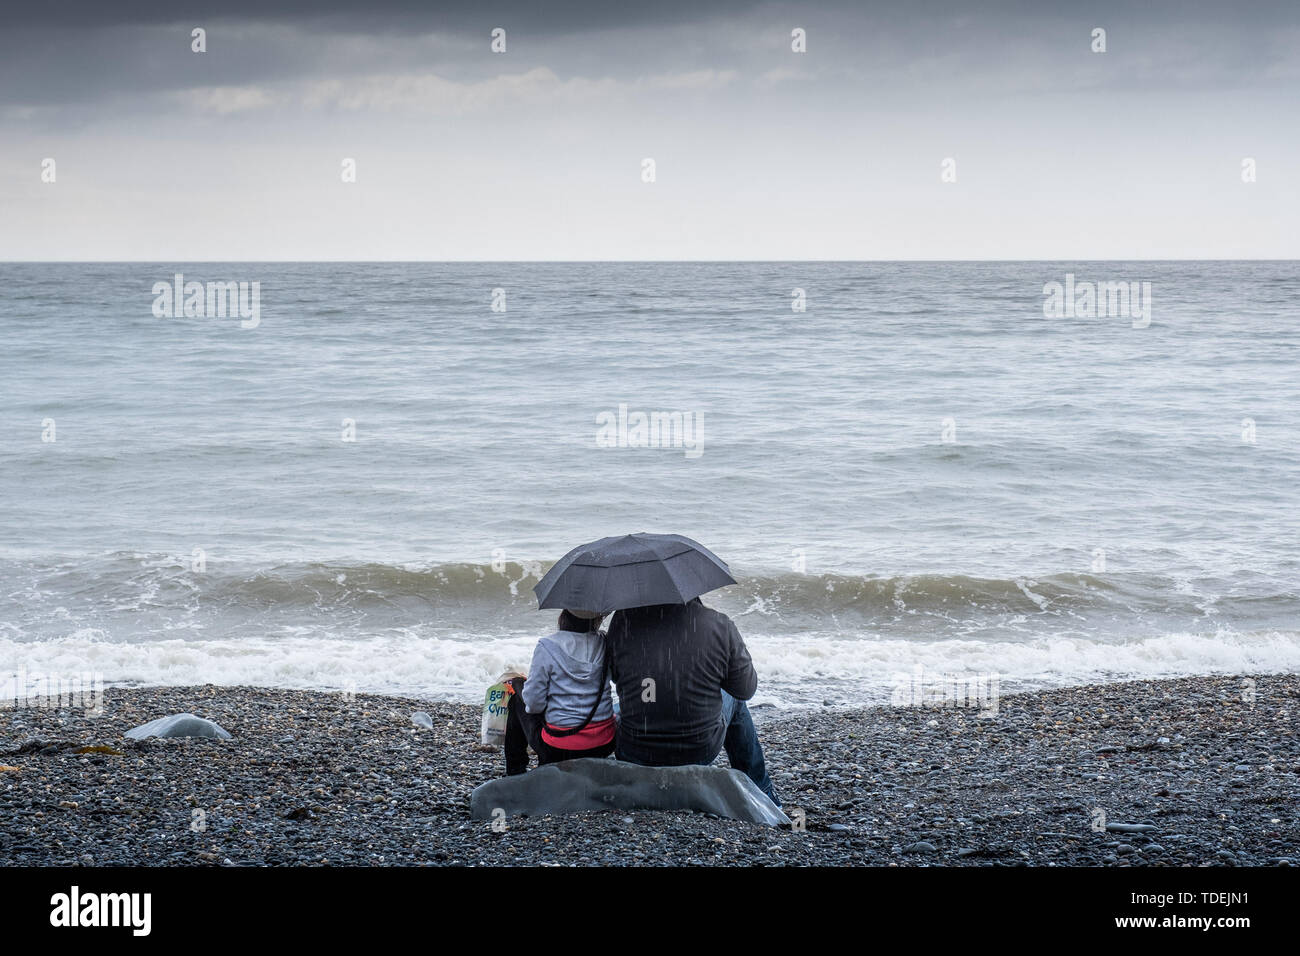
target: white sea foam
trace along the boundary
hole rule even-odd
[[[820,635],[751,638],[748,642],[761,678],[757,702],[784,708],[820,707],[828,699],[841,706],[886,703],[893,687],[919,667],[931,675],[998,675],[1003,692],[1118,680],[1210,674],[1257,674],[1300,672],[1300,633],[1272,631],[1252,633],[1168,634],[1119,643],[1057,637],[1017,642],[944,640],[929,642]],[[485,687],[506,669],[527,669],[536,635],[513,635],[471,641],[454,637],[402,634],[343,639],[311,634],[236,640],[158,640],[135,643],[115,642],[86,629],[60,639],[32,642],[0,641],[0,674],[24,668],[28,674],[95,672],[108,684],[174,685],[235,684],[390,693],[464,702],[478,702]]]

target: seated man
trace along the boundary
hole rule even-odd
[[[707,607],[697,598],[684,605],[658,605],[616,611],[606,632],[610,674],[618,690],[621,715],[615,752],[618,759],[649,766],[709,765],[724,747],[732,767],[748,775],[768,797],[780,805],[765,767],[763,752],[745,701],[754,696],[758,680],[748,651],[735,625],[726,615]]]

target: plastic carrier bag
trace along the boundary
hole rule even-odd
[[[509,680],[524,676],[516,672],[508,672],[500,676],[497,682],[487,689],[484,701],[481,724],[481,742],[483,746],[499,747],[503,744],[506,729],[509,703],[515,692]]]

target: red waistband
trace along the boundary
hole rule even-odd
[[[612,717],[605,720],[591,723],[575,734],[563,736],[552,736],[549,731],[553,725],[547,724],[542,729],[542,740],[547,744],[557,749],[570,750],[584,750],[596,748],[614,741],[616,730],[616,720]],[[556,730],[567,729],[556,726]]]

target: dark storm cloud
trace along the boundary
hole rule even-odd
[[[650,23],[679,22],[722,16],[761,5],[753,0],[718,0],[704,5],[696,0],[655,0],[647,3],[580,0],[541,2],[534,0],[383,0],[320,0],[313,2],[242,0],[204,0],[197,2],[162,0],[114,3],[77,0],[55,6],[37,3],[16,5],[0,21],[11,27],[38,25],[72,31],[116,26],[240,20],[293,22],[328,21],[361,32],[411,28],[451,30],[480,30],[488,23],[506,22],[531,31],[563,32],[624,27]]]
[[[479,29],[487,22],[507,21],[530,31],[563,32],[656,25],[721,18],[762,7],[806,18],[824,14],[881,16],[895,23],[931,17],[1013,17],[1023,22],[1072,13],[1088,18],[1121,16],[1132,22],[1216,22],[1260,29],[1274,23],[1296,23],[1298,15],[1295,0],[1259,0],[1230,4],[1219,0],[1154,0],[1140,4],[1129,0],[1105,0],[1084,4],[1069,0],[993,0],[977,3],[966,0],[824,0],[784,3],[755,0],[654,0],[650,2],[613,2],[609,0],[411,0],[317,0],[310,2],[282,0],[139,0],[106,4],[103,0],[72,0],[57,4],[15,3],[0,13],[0,25],[11,28],[40,26],[72,31],[116,26],[229,20],[292,21],[331,20],[359,31],[379,31],[418,24],[434,29]]]
[[[40,106],[98,100],[113,94],[145,94],[202,85],[260,82],[380,69],[390,70],[418,64],[426,69],[446,64],[429,60],[426,52],[410,49],[415,38],[432,35],[452,41],[474,37],[476,54],[485,49],[490,29],[504,25],[513,37],[554,38],[599,31],[619,31],[740,15],[759,6],[751,0],[726,0],[707,5],[689,0],[662,0],[646,3],[461,0],[431,3],[414,0],[327,0],[311,3],[253,0],[111,3],[76,0],[56,6],[38,3],[10,5],[0,16],[0,104]],[[189,31],[199,25],[210,35],[208,55],[199,63],[189,52]],[[364,60],[365,48],[348,50],[348,42],[370,38],[390,46],[371,49],[369,62]],[[499,70],[501,62],[483,63],[482,67]],[[238,30],[238,42],[226,42]]]
[[[1116,60],[1133,53],[1149,66],[1112,71],[1111,80],[1132,86],[1168,83],[1195,85],[1198,72],[1220,87],[1229,73],[1262,77],[1286,54],[1271,37],[1300,23],[1298,0],[1227,4],[1205,0],[1074,3],[1009,0],[981,3],[942,0],[763,2],[752,0],[655,0],[648,2],[501,0],[328,0],[303,4],[286,0],[139,0],[122,4],[73,0],[62,4],[11,3],[0,16],[0,106],[38,107],[99,103],[113,97],[134,99],[186,89],[358,76],[380,72],[432,72],[472,80],[499,72],[545,67],[562,76],[620,77],[672,69],[746,69],[737,40],[758,29],[805,25],[821,58],[809,62],[848,70],[860,58],[866,75],[888,64],[888,83],[908,82],[909,64],[936,58],[969,80],[1002,71],[1021,80],[1027,69],[1054,78],[1035,50],[1064,48],[1091,24],[1111,27]],[[512,43],[509,61],[486,56],[488,31],[506,26]],[[666,30],[686,29],[702,24],[694,51],[661,42]],[[774,31],[752,58],[755,73],[770,68],[770,55],[780,51],[781,33]],[[189,30],[195,25],[209,30],[209,53],[200,60],[189,52]],[[1002,59],[1001,49],[1013,40],[1021,53],[1019,67]],[[602,36],[602,43],[581,43],[587,36]]]

